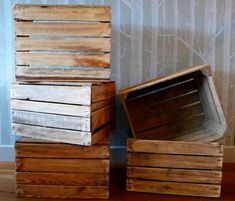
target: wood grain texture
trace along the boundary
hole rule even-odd
[[[43,51],[47,50],[54,51],[72,51],[91,52],[110,52],[111,50],[111,39],[109,38],[38,38],[20,37],[16,37],[16,51],[27,51],[38,50]]]
[[[64,116],[65,115],[50,114],[33,112],[23,111],[13,111],[12,114],[12,119],[13,123],[21,124],[38,126],[54,128],[59,129],[68,129],[80,131],[85,131],[90,132],[91,130],[91,123],[90,118],[84,117]]]
[[[116,89],[115,82],[110,81],[109,83],[104,83],[103,85],[99,86],[92,86],[92,92],[91,96],[92,100],[92,103],[100,101],[114,97],[116,94]]]
[[[53,114],[66,115],[71,116],[90,117],[91,115],[91,108],[90,106],[80,105],[75,105],[61,104],[44,102],[30,101],[24,100],[20,100],[12,99],[11,102],[11,108],[12,110],[21,111],[26,111],[37,112]]]
[[[38,65],[59,66],[88,66],[105,67],[109,67],[110,63],[110,54],[74,54],[54,53],[35,53],[17,52],[16,55],[16,65]]]
[[[127,181],[127,190],[130,191],[146,192],[153,193],[169,194],[182,195],[198,196],[209,197],[220,197],[221,186],[220,185],[204,184],[195,184],[171,182],[150,181],[135,180],[129,179]]]
[[[30,185],[44,185],[73,186],[108,186],[109,184],[109,176],[108,174],[86,173],[62,173],[50,172],[52,173],[46,172],[16,172],[16,182],[19,186],[19,184]]]
[[[45,159],[37,158],[16,158],[16,171],[25,172],[32,172],[30,171],[37,172],[64,172],[77,173],[75,172],[84,173],[108,173],[109,171],[109,160],[105,159],[92,159],[94,160],[86,159],[56,159],[52,158],[48,159],[44,158]]]
[[[91,145],[91,133],[89,132],[76,131],[61,129],[49,128],[37,126],[19,124],[12,123],[14,134],[20,136],[25,137],[29,137],[37,139],[47,140],[51,140],[51,141],[68,143],[82,145]],[[102,133],[102,129],[100,132]],[[105,134],[107,135],[106,131]]]
[[[11,85],[11,98],[14,99],[22,99],[27,100],[42,101],[49,102],[62,103],[77,104],[90,105],[91,103],[91,88],[87,86],[82,87],[76,86],[61,86],[50,84],[52,85],[36,85],[18,84],[16,83]]]
[[[196,183],[213,184],[220,184],[222,179],[222,171],[208,170],[197,170],[179,169],[161,168],[141,167],[128,167],[127,170],[127,177],[129,178],[138,179],[149,180],[166,181],[173,182],[171,181],[178,182]]]
[[[30,197],[51,198],[108,198],[108,191],[109,187],[107,186],[56,186],[51,186],[47,185],[45,186],[29,185],[18,185],[16,191],[16,195],[19,196]]]
[[[57,143],[53,144],[42,143],[34,142],[32,139],[31,142],[32,143],[18,142],[15,145],[15,153],[16,157],[25,158],[66,158],[71,159],[75,158],[86,159],[105,159],[109,158],[109,145],[104,145],[100,144],[93,146],[88,147],[71,145],[67,144],[62,144]]]
[[[14,18],[17,20],[66,20],[87,21],[110,21],[111,19],[111,7],[109,6],[83,5],[48,5],[50,4],[44,5],[22,4],[17,4],[14,8]]]
[[[33,35],[36,36],[81,36],[100,37],[110,37],[111,33],[111,24],[109,23],[72,23],[50,22],[15,22],[15,31],[16,35],[25,36]]]
[[[136,153],[132,152],[134,153],[128,153],[128,165],[131,166],[138,166],[159,167],[173,168],[194,169],[201,169],[210,170],[212,169],[217,170],[221,170],[222,166],[223,158],[221,157],[209,156],[179,155],[158,154]]]
[[[85,79],[89,79],[89,81],[93,81],[96,82],[103,81],[99,79],[109,79],[110,77],[110,68],[99,68],[101,67],[95,68],[82,68],[78,67],[70,68],[66,69],[61,67],[62,68],[55,67],[57,68],[49,67],[51,68],[35,67],[28,67],[30,66],[25,67],[21,66],[17,66],[16,69],[16,76],[18,81],[26,80],[33,81],[47,80],[48,81],[65,81],[67,80],[71,82],[77,82],[80,80],[84,81]],[[96,79],[97,80],[92,80],[92,79]]]
[[[91,125],[92,131],[93,131],[98,128],[104,125],[105,124],[110,123],[114,118],[114,105],[110,105],[105,107],[95,111],[96,112],[92,112],[92,118],[91,122],[92,121]]]
[[[167,154],[173,154],[194,155],[198,155],[217,156],[223,156],[223,147],[221,144],[217,143],[213,143],[209,144],[210,143],[189,142],[164,141],[148,140],[142,140],[128,139],[128,144],[127,149],[128,147],[128,152],[137,152],[146,153]]]

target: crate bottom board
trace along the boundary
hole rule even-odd
[[[49,198],[105,198],[103,199],[109,198],[109,186],[64,186],[36,185],[17,185],[16,190],[16,194],[19,198],[20,197]]]
[[[127,185],[126,190],[129,191],[139,192],[152,193],[164,194],[179,195],[193,196],[208,197],[213,197],[217,198],[220,197],[221,187],[220,185],[206,184],[185,183],[171,182],[157,181],[145,180],[127,179]]]

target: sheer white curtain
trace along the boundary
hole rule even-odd
[[[55,3],[74,4],[108,4],[112,5],[112,13],[113,17],[112,22],[112,79],[116,80],[118,89],[173,71],[183,67],[207,63],[211,64],[212,66],[217,88],[228,122],[229,126],[226,139],[226,143],[230,145],[234,145],[235,115],[235,1],[231,0],[17,0],[13,1],[5,0],[1,0],[0,11],[0,29],[1,33],[0,40],[0,66],[0,119],[1,143],[12,143],[10,124],[9,99],[9,86],[13,73],[13,60],[14,56],[13,43],[12,15],[11,8],[14,3],[47,3],[51,4]],[[112,137],[113,145],[124,145],[127,131],[127,126],[123,112],[119,102],[117,102],[117,118],[116,131]]]

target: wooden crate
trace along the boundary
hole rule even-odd
[[[146,82],[124,89],[120,91],[121,100],[125,109],[133,135],[138,139],[163,140],[195,141],[204,142],[211,142],[223,138],[226,128],[226,122],[224,116],[215,88],[211,74],[209,65],[202,65],[189,68]]]
[[[111,6],[75,5],[39,5],[21,4],[15,5],[14,12],[15,25],[16,71],[16,76],[17,80],[72,80],[87,79],[110,79],[110,62],[111,40]]]
[[[212,197],[220,197],[222,172],[223,150],[223,146],[218,143],[204,143],[194,142],[172,141],[152,140],[130,139],[128,141],[128,154],[127,177],[127,190],[132,191],[154,193],[195,196]]]
[[[16,159],[16,195],[23,197],[58,198],[109,198],[109,144],[107,140],[90,147],[71,145],[60,143],[55,143],[47,141],[27,139],[24,138],[17,141],[15,145]]]
[[[23,83],[16,83],[11,85],[11,100],[12,114],[13,130],[16,135],[27,137],[32,137],[36,139],[41,139],[74,144],[83,145],[92,145],[110,133],[113,126],[114,114],[115,83],[112,81],[102,83]]]
[[[226,123],[222,109],[220,105],[211,74],[209,65],[204,65],[185,69],[169,75],[136,85],[120,91],[121,98],[131,129],[134,138],[128,139],[127,185],[127,190],[131,191],[155,193],[210,197],[219,197],[221,189],[222,166],[223,156],[223,147],[219,141],[223,136],[226,129]]]

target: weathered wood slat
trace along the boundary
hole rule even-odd
[[[110,77],[110,69],[108,68],[99,68],[101,67],[95,68],[85,68],[87,69],[81,68],[68,68],[70,69],[62,68],[57,68],[49,67],[51,68],[35,67],[29,67],[17,66],[16,71],[16,76],[18,80],[41,80],[45,79],[50,80],[63,81],[67,80],[72,81],[78,81],[78,79],[97,79],[95,82],[99,81],[98,79],[109,79]]]
[[[85,117],[90,117],[91,115],[91,106],[77,105],[60,104],[54,103],[40,102],[34,101],[20,100],[12,99],[11,102],[11,109],[14,110],[27,111],[45,113],[55,114],[64,115],[76,116]]]
[[[18,124],[13,124],[12,123],[14,134],[19,136],[28,137],[32,137],[36,139],[49,140],[57,142],[63,141],[61,142],[68,143],[82,145],[91,145],[91,133],[89,132],[75,131],[62,129],[48,128],[37,126]]]
[[[61,158],[65,159],[68,158],[93,159],[98,159],[98,158],[102,159],[109,158],[109,146],[107,145],[98,145],[87,147],[81,146],[77,146],[65,144],[57,144],[59,143],[51,144],[45,144],[34,142],[29,143],[17,142],[15,146],[15,151],[16,157],[33,158]]]
[[[105,124],[109,123],[110,122],[114,119],[114,105],[110,105],[106,107],[105,107],[95,111],[95,112],[92,113],[92,121],[91,125],[93,131],[94,130]]]
[[[220,193],[221,187],[220,185],[204,184],[183,183],[171,182],[151,181],[146,181],[129,179],[127,181],[127,190],[130,191],[146,192],[153,193],[169,194],[182,195],[198,196],[209,197],[220,197]]]
[[[91,106],[91,110],[94,111],[107,106],[115,103],[115,97],[112,97],[98,102],[93,103]]]
[[[22,99],[38,101],[54,102],[59,103],[79,104],[90,105],[91,103],[91,88],[86,86],[79,88],[81,87],[73,86],[64,86],[42,85],[38,85],[16,84],[12,84],[11,87],[11,98],[16,99]]]
[[[91,131],[91,125],[90,118],[82,117],[66,116],[62,115],[50,114],[33,112],[21,111],[13,111],[12,116],[13,123],[23,124],[47,127],[62,129],[67,129],[83,131],[87,131],[87,132]]]
[[[169,154],[177,154],[194,155],[198,155],[219,156],[223,156],[223,147],[219,144],[215,143],[207,144],[191,142],[184,143],[186,142],[165,141],[146,140],[142,140],[128,139],[128,144],[127,149],[128,147],[128,152],[137,152],[148,153]]]
[[[65,172],[76,173],[76,172],[83,173],[108,173],[109,171],[109,160],[105,159],[92,159],[94,160],[86,159],[56,159],[52,158],[48,159],[32,158],[16,158],[16,171],[21,171],[25,172],[29,171],[44,172]]]
[[[33,35],[36,36],[75,36],[106,37],[110,37],[111,33],[111,24],[109,23],[69,23],[47,22],[15,22],[15,31],[16,35],[25,36]]]
[[[37,38],[21,37],[17,37],[16,40],[16,51],[24,51],[37,50],[44,51],[42,50],[59,51],[57,50],[62,51],[60,50],[67,51],[71,51],[92,52],[110,52],[111,48],[111,39],[109,38]]]
[[[161,113],[165,112],[166,113],[186,106],[195,103],[199,103],[200,101],[199,97],[198,96],[198,92],[192,92],[194,93],[190,93],[183,95],[177,96],[173,98],[168,101],[160,101],[162,100],[157,101],[157,100],[152,104],[151,105],[146,102],[142,101],[140,104],[141,107],[138,107],[138,110],[134,110],[130,109],[129,112],[132,117],[133,120],[146,117],[147,119],[148,115],[153,115],[157,113]]]
[[[104,67],[108,67],[110,64],[110,54],[74,54],[54,53],[33,53],[21,52],[17,52],[16,55],[16,65],[39,65],[60,66],[91,66]]]
[[[92,93],[91,95],[92,103],[100,101],[111,98],[115,96],[116,87],[114,82],[110,82],[108,83],[104,83],[103,85],[99,86],[92,86]]]
[[[14,16],[16,20],[66,20],[87,21],[110,21],[111,19],[111,7],[109,6],[84,5],[43,5],[23,4],[19,4],[14,6]]]
[[[175,122],[176,118],[178,121],[182,121],[187,118],[188,118],[193,115],[201,114],[203,112],[202,108],[200,104],[195,104],[190,106],[182,108],[177,108],[174,110],[170,112],[157,113],[157,112],[154,114],[149,114],[149,116],[145,118],[140,118],[135,120],[134,119],[132,123],[134,128],[136,132],[139,132],[159,126],[160,126],[174,122]]]
[[[159,168],[139,167],[128,167],[127,170],[127,176],[128,178],[139,179],[150,180],[167,181],[195,183],[217,184],[221,183],[222,176],[222,172],[221,171],[209,170],[198,170],[178,169]]]
[[[200,127],[204,117],[204,113],[197,115],[181,120],[173,122],[168,124],[162,125],[164,126],[157,127],[150,129],[137,133],[136,132],[136,136],[140,139],[159,140],[168,140],[173,139],[179,135],[180,135],[181,132],[192,129]]]
[[[51,198],[108,198],[109,196],[109,186],[58,186],[54,186],[44,185],[46,186],[40,185],[18,185],[16,191],[16,195],[19,196],[30,197]]]
[[[159,167],[173,168],[194,169],[205,169],[210,170],[212,169],[217,170],[221,170],[223,161],[222,157],[208,156],[200,156],[180,155],[174,155],[154,154],[140,153],[136,153],[132,152],[134,153],[128,153],[128,165],[133,166],[138,166]]]
[[[109,184],[109,178],[108,174],[104,174],[98,173],[100,174],[94,173],[70,173],[42,172],[16,172],[16,182],[19,186],[19,184],[32,185],[55,185],[62,186],[60,185],[71,186],[81,186],[79,185],[86,186],[108,186]]]

